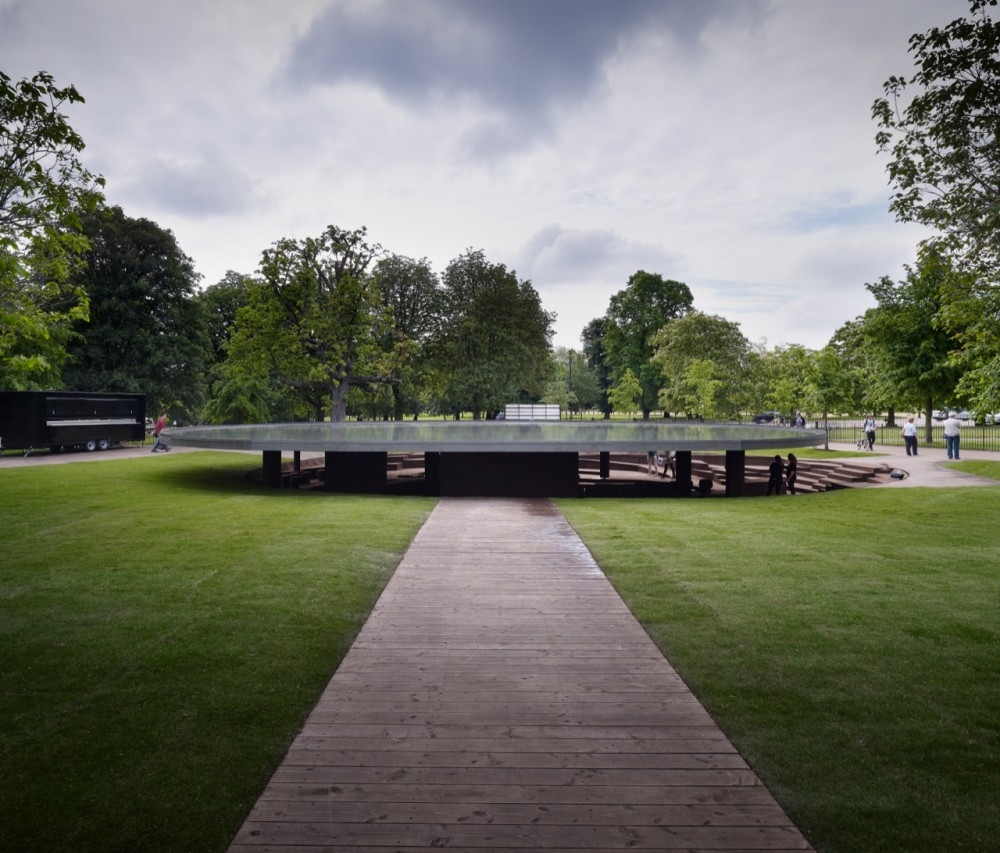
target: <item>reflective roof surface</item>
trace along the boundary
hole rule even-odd
[[[512,421],[409,421],[395,422],[298,423],[178,428],[165,431],[166,438],[175,445],[210,449],[355,452],[374,451],[487,452],[573,452],[673,450],[741,450],[814,446],[825,442],[824,431],[780,426],[658,421],[653,422],[579,421],[542,422]]]

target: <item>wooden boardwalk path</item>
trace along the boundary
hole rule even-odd
[[[231,853],[347,851],[516,850],[809,850],[809,846],[634,619],[570,527],[547,501],[487,499],[441,500],[413,542],[362,631],[230,848]]]

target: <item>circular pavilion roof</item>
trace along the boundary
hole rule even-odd
[[[813,446],[825,442],[824,430],[775,426],[658,421],[625,422],[605,421],[499,421],[442,421],[299,423],[177,428],[164,431],[168,441],[179,446],[227,450],[353,452],[379,451],[398,452],[513,452],[629,452],[654,450],[731,451]]]

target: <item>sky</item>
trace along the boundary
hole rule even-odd
[[[968,0],[171,0],[0,0],[0,69],[16,81],[45,69],[87,101],[65,112],[85,141],[84,164],[105,177],[107,202],[172,231],[207,287],[228,272],[255,273],[262,251],[283,238],[318,236],[327,225],[367,229],[369,240],[396,254],[428,260],[437,273],[471,248],[532,282],[546,310],[555,313],[553,344],[578,349],[583,326],[606,313],[610,299],[638,269],[688,284],[696,309],[738,323],[744,335],[757,345],[823,347],[839,327],[875,303],[864,286],[885,276],[901,280],[925,232],[890,215],[886,156],[876,151],[871,107],[890,75],[910,76],[909,36],[968,15]]]

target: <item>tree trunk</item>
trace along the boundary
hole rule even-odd
[[[331,411],[330,418],[331,422],[346,422],[346,400],[349,389],[349,384],[345,378],[332,390],[331,399]]]
[[[929,445],[933,439],[933,420],[932,416],[933,410],[933,398],[929,397],[925,400],[925,421],[924,442]]]
[[[393,418],[397,421],[402,421],[404,417],[402,391],[401,387],[397,384],[392,385],[393,403]]]

